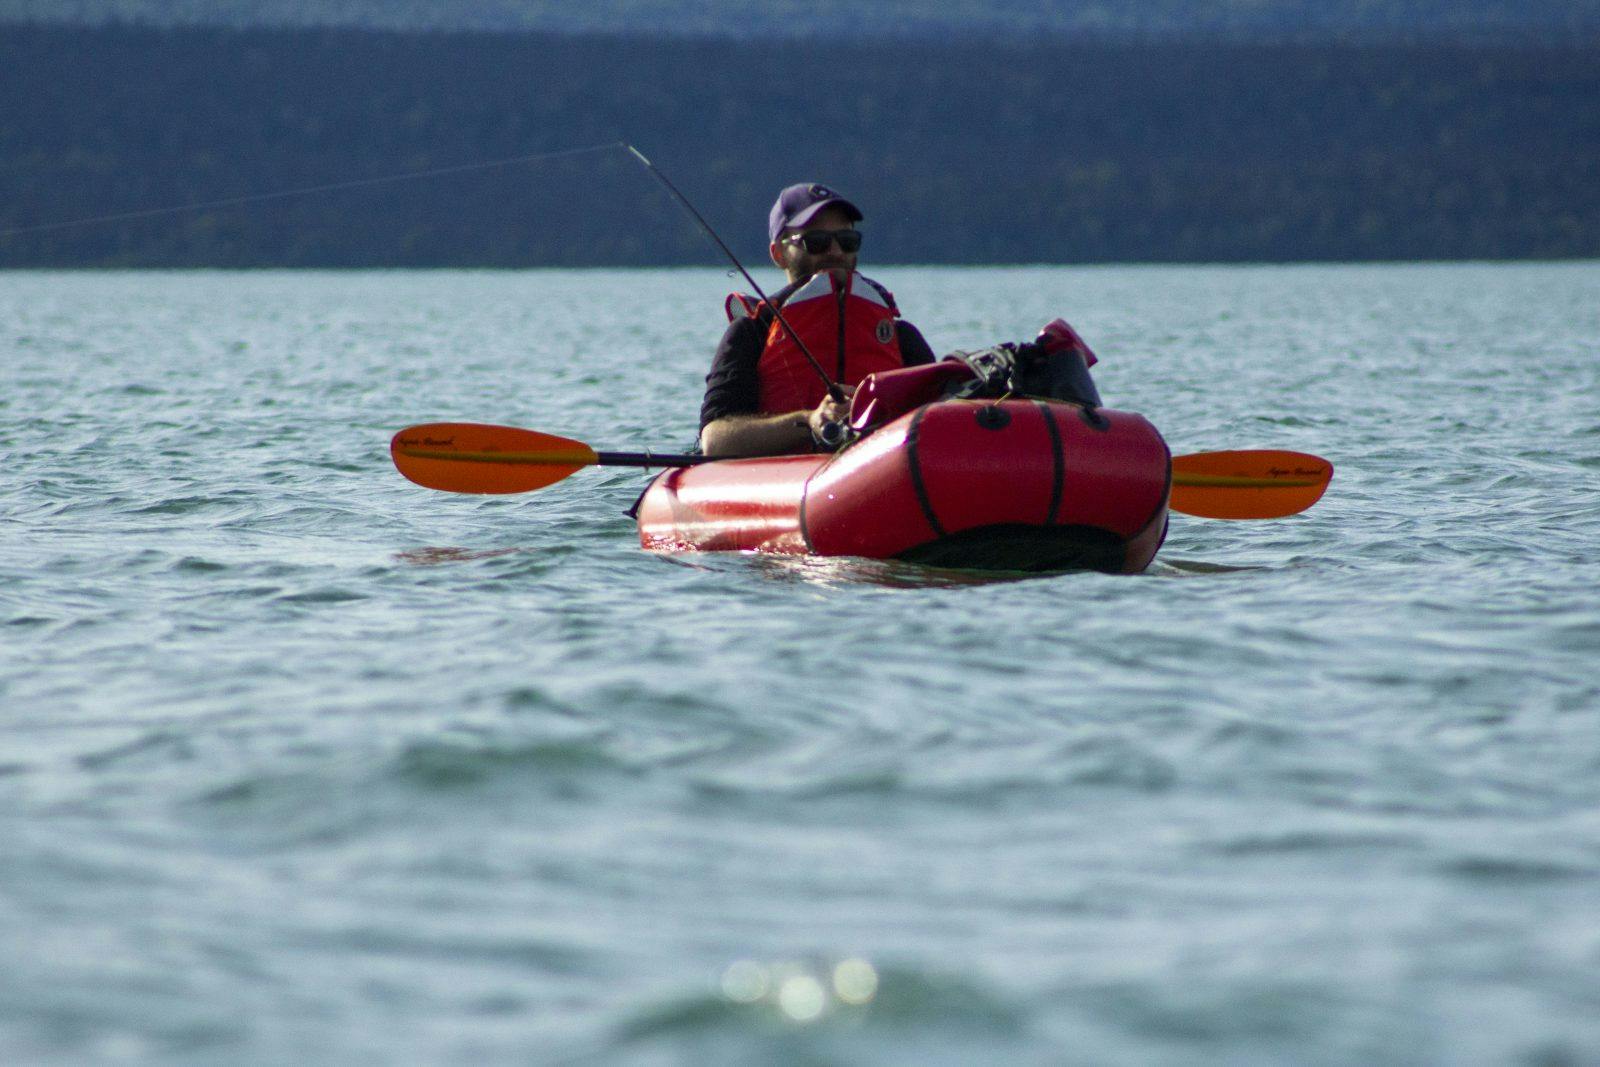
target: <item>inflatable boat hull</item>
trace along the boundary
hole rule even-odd
[[[636,510],[642,546],[656,551],[743,551],[906,560],[939,566],[1007,570],[1089,570],[1135,574],[1150,565],[1166,532],[1171,456],[1160,434],[1141,415],[1032,399],[998,401],[947,401],[926,405],[896,419],[839,453],[719,461],[665,471],[646,489]]]

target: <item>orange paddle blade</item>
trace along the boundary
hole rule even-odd
[[[1251,519],[1283,517],[1304,511],[1320,500],[1332,477],[1332,465],[1327,460],[1305,453],[1277,450],[1249,450],[1199,453],[1172,457],[1173,482],[1170,503],[1172,510],[1201,517],[1231,519]]]
[[[432,489],[464,493],[517,493],[538,489],[564,479],[582,467],[596,463],[596,452],[582,442],[525,429],[473,423],[433,423],[409,427],[395,434],[391,442],[391,455],[397,469],[409,480]]]

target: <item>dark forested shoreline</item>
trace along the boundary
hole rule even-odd
[[[0,26],[0,231],[629,140],[663,167],[743,254],[759,255],[770,198],[784,182],[821,177],[862,202],[874,261],[945,263],[1584,257],[1600,255],[1600,58],[1594,47],[1050,42],[1035,45],[647,40],[623,37],[309,30]],[[631,156],[615,151],[153,217],[0,236],[0,266],[552,266],[714,263],[716,254]]]

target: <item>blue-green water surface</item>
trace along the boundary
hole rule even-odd
[[[1228,523],[1179,516],[1151,573],[994,579],[865,561],[645,554],[624,511],[644,482],[638,471],[594,469],[527,497],[472,498],[425,491],[399,478],[386,457],[389,434],[415,421],[462,419],[532,426],[619,450],[687,445],[728,279],[718,272],[0,274],[0,1062],[757,1064],[1584,1063],[1600,1058],[1600,264],[1279,267],[875,270],[939,351],[1020,338],[1064,314],[1103,357],[1096,378],[1109,405],[1147,414],[1177,452],[1274,446],[1326,455],[1338,472],[1323,502],[1289,520]]]

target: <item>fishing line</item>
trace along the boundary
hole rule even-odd
[[[533,154],[506,159],[442,167],[229,198],[91,217],[0,231],[0,238],[89,225],[148,218],[213,208],[245,205],[293,197],[526,164],[628,147],[622,141]]]
[[[0,238],[47,232],[75,227],[151,218],[216,208],[248,205],[295,197],[527,164],[624,148],[658,178],[672,195],[691,215],[703,231],[730,260],[764,304],[773,310],[776,320],[824,382],[830,396],[836,401],[844,400],[843,393],[745,267],[700,213],[661,170],[632,145],[620,140],[595,145],[531,154],[512,158],[428,169],[171,206],[94,216],[0,231]]]

